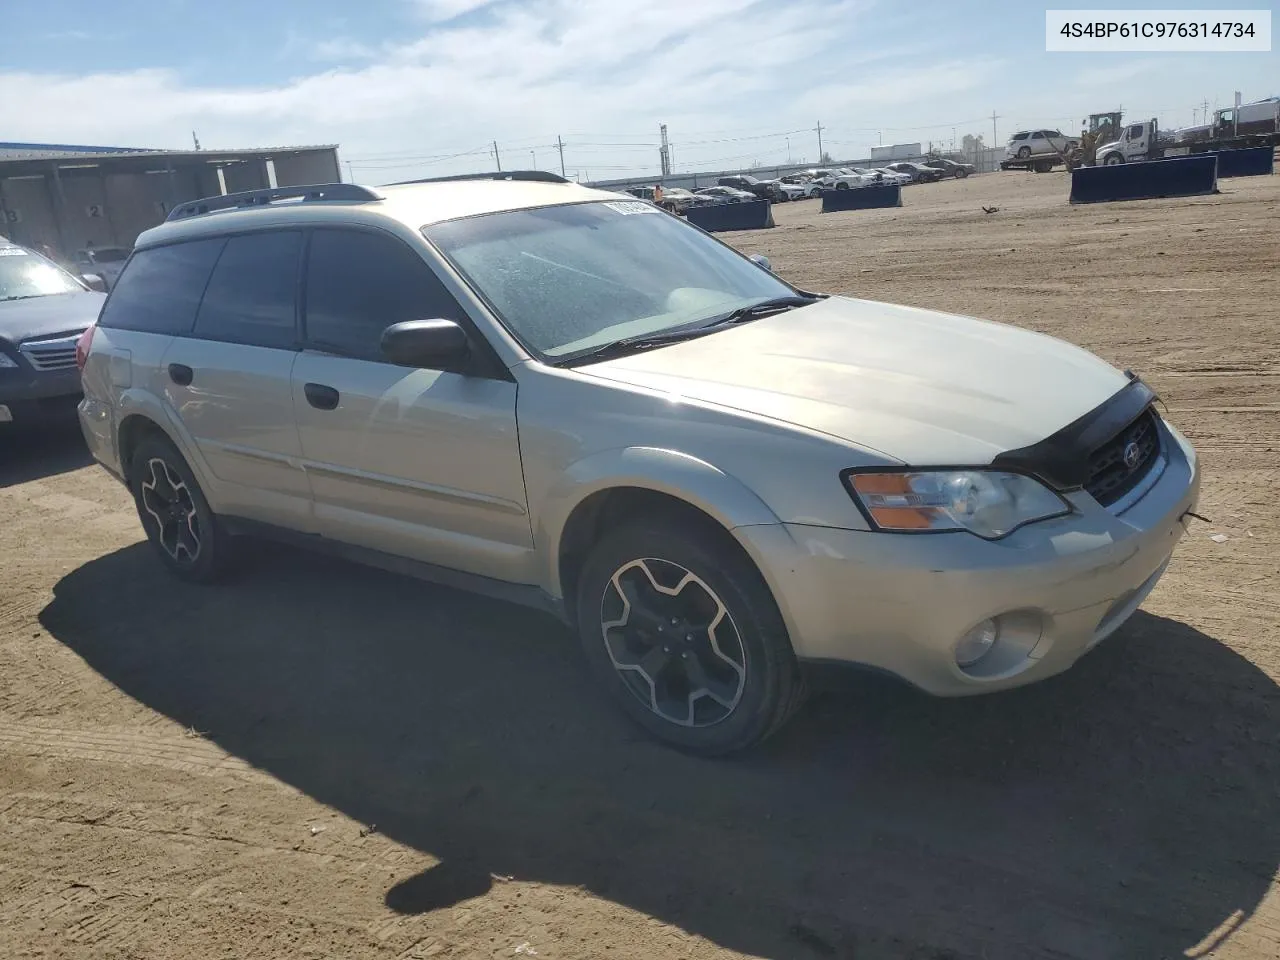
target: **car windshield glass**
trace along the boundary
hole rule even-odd
[[[96,263],[112,263],[121,262],[128,258],[128,251],[120,248],[100,248],[93,251],[93,257]]]
[[[540,356],[556,361],[623,339],[644,336],[698,324],[738,308],[774,298],[793,296],[795,291],[768,272],[707,235],[651,205],[622,201],[572,204],[478,216],[426,226],[423,231],[520,341]]]
[[[29,298],[80,291],[84,289],[69,274],[42,258],[17,247],[0,247],[0,301]]]

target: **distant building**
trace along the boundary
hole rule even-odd
[[[115,147],[0,142],[0,235],[27,246],[47,244],[69,258],[84,247],[131,247],[139,233],[163,221],[174,204],[203,197],[264,187],[336,182],[341,179],[336,145],[328,145],[225,151],[170,151]]]

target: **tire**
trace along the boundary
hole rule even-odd
[[[1024,146],[1019,148],[1016,155],[1020,159],[1024,160],[1029,158],[1031,154],[1031,150],[1029,146]]]
[[[1119,165],[1123,163],[1123,157],[1117,153],[1110,153],[1103,159],[1103,164],[1107,166]]]
[[[962,169],[956,172],[956,178],[959,179],[967,178],[969,171]]]
[[[702,526],[661,517],[627,524],[605,536],[591,552],[581,573],[576,601],[578,631],[590,669],[618,706],[651,736],[686,753],[710,757],[738,753],[756,745],[780,729],[804,700],[804,684],[782,618],[769,590],[756,568],[733,546]]]
[[[835,190],[844,190],[849,189],[849,185],[842,181],[840,181],[835,184]]]
[[[142,440],[133,456],[129,484],[141,522],[148,539],[170,572],[185,580],[200,583],[212,582],[220,577],[229,565],[231,550],[230,538],[212,511],[189,466],[173,444],[166,439],[153,436]]]

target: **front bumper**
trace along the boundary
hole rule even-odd
[[[768,580],[787,624],[797,655],[803,660],[853,663],[892,673],[933,695],[958,696],[1017,686],[1058,674],[1125,622],[1155,586],[1184,531],[1185,514],[1196,507],[1201,479],[1195,452],[1176,430],[1160,423],[1168,464],[1150,491],[1121,514],[1113,514],[1082,492],[1068,496],[1075,510],[1070,516],[1026,526],[1001,541],[989,542],[965,533],[901,535],[786,524],[740,527],[735,531]],[[993,616],[1000,619],[1001,633],[994,650],[967,671],[956,664],[954,646],[969,629]]]
[[[72,413],[76,402],[81,395],[81,384],[78,369],[46,371],[33,371],[24,367],[0,369],[0,422],[19,423]]]

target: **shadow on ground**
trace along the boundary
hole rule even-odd
[[[172,582],[142,544],[92,561],[62,579],[40,620],[47,629],[125,693],[345,814],[443,862],[386,892],[386,905],[401,913],[425,913],[486,892],[492,874],[578,886],[733,949],[764,958],[1155,958],[1175,955],[1236,925],[1263,898],[1280,861],[1280,695],[1270,679],[1215,639],[1177,622],[1143,614],[1064,677],[1011,694],[957,701],[934,701],[881,681],[861,681],[815,704],[775,741],[747,760],[705,763],[648,743],[596,694],[564,629],[538,614],[334,561],[264,545],[235,583],[204,590]]]
[[[0,424],[0,488],[46,478],[79,469],[93,462],[74,414],[35,426],[19,426],[11,424]]]

